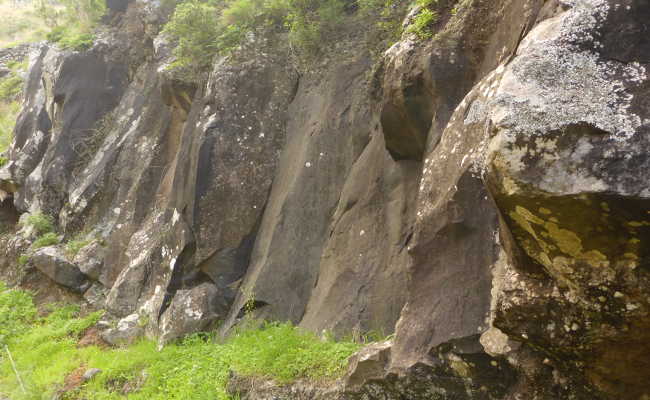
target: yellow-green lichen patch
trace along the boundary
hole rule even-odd
[[[650,222],[646,221],[629,221],[627,224],[631,227],[638,228],[636,227],[650,226]]]
[[[510,218],[521,228],[527,232],[536,239],[538,239],[537,235],[535,231],[531,225],[526,219],[525,217],[518,213],[514,211],[510,211],[509,214]]]
[[[544,220],[536,216],[531,212],[527,209],[522,206],[518,205],[517,205],[515,209],[516,213],[517,213],[526,219],[526,220],[536,224],[540,225],[544,224]]]
[[[579,236],[570,230],[561,228],[556,223],[550,222],[546,222],[544,225],[548,232],[551,238],[558,246],[561,251],[576,258],[580,256],[583,250],[582,242]]]
[[[515,195],[508,195],[501,190],[495,194],[496,203],[502,211],[518,246],[533,262],[522,264],[522,268],[544,270],[565,286],[579,285],[579,281],[586,279],[596,283],[615,280],[619,271],[645,265],[650,261],[650,231],[650,219],[647,215],[650,208],[650,201],[629,198],[613,195],[588,193],[577,196],[558,196],[542,193],[519,182],[514,183],[527,192],[527,196],[520,192]]]
[[[604,254],[597,250],[591,250],[582,254],[580,258],[585,261],[590,265],[603,268],[605,267],[609,267],[610,263],[608,259]]]

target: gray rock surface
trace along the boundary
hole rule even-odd
[[[82,293],[90,286],[87,276],[82,273],[76,265],[68,261],[62,249],[56,246],[49,246],[36,250],[33,254],[29,256],[29,263],[48,277],[57,283],[75,292]]]
[[[203,283],[191,289],[185,289],[177,291],[171,303],[162,315],[159,323],[161,332],[159,339],[160,344],[164,344],[176,339],[181,338],[191,333],[204,331],[220,318],[223,319],[228,311],[228,304],[219,293],[217,287],[211,283]]]
[[[367,399],[639,400],[649,396],[650,284],[649,160],[650,100],[650,6],[647,0],[439,0],[440,17],[429,40],[407,33],[382,55],[370,52],[364,24],[345,26],[315,66],[294,65],[289,50],[268,38],[255,38],[229,57],[217,59],[204,82],[187,82],[165,69],[171,60],[169,39],[157,33],[165,15],[154,3],[110,1],[111,21],[88,52],[67,52],[43,44],[32,55],[24,105],[0,180],[4,212],[14,224],[16,211],[42,211],[54,217],[65,241],[84,231],[107,245],[89,244],[74,258],[79,268],[44,249],[39,270],[68,287],[81,291],[88,276],[95,282],[85,297],[124,319],[105,333],[110,343],[126,343],[146,333],[164,343],[222,320],[225,335],[240,320],[245,304],[254,304],[253,317],[291,321],[313,331],[396,333],[391,342],[373,345],[353,357],[347,377],[328,386],[302,381],[284,388],[260,378],[234,377],[230,388],[244,398]],[[5,275],[34,282],[36,276],[11,264],[30,243],[12,232],[1,240],[0,267]]]
[[[136,313],[134,313],[117,321],[114,327],[111,327],[101,332],[101,338],[111,345],[118,346],[128,345],[134,343],[139,338],[143,336],[146,323],[146,316],[142,316]]]
[[[82,377],[83,381],[88,381],[95,377],[97,375],[102,372],[102,370],[97,368],[91,368],[84,372],[84,373]]]
[[[74,257],[73,261],[86,276],[93,280],[98,280],[101,275],[104,264],[105,253],[105,245],[97,240],[93,240],[78,251],[78,252]]]

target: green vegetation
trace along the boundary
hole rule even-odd
[[[101,17],[105,14],[106,6],[104,0],[60,0],[56,2],[48,2],[45,0],[41,0],[38,7],[38,13],[45,22],[53,27],[51,31],[46,35],[47,40],[57,43],[64,49],[83,50],[92,46],[94,38],[94,30]]]
[[[36,2],[18,2],[11,0],[0,0],[0,14],[2,17],[2,22],[0,25],[0,48],[14,47],[21,44],[41,41],[44,39],[50,25],[44,24],[39,16],[35,6]]]
[[[29,259],[29,255],[25,254],[21,254],[18,259],[18,263],[20,266],[24,266],[28,263]]]
[[[84,238],[84,234],[81,234],[76,236],[66,244],[65,248],[68,258],[73,259],[77,255],[80,250],[92,242],[92,239]]]
[[[9,64],[10,73],[2,79],[0,79],[0,154],[4,153],[11,143],[13,130],[21,106],[17,100],[23,88],[23,79],[20,74],[27,69],[27,60],[20,62],[14,62]],[[7,160],[5,157],[0,157],[0,167],[6,164]]]
[[[195,0],[188,0],[177,5],[171,18],[164,28],[164,32],[170,35],[177,43],[175,50],[176,61],[171,68],[189,71],[195,74],[207,69],[216,54],[225,55],[246,42],[248,37],[266,31],[281,31],[287,33],[291,47],[304,52],[316,52],[324,36],[334,31],[344,16],[343,4],[341,0],[229,0],[222,2]]]
[[[28,331],[31,324],[36,316],[36,309],[32,301],[32,297],[25,291],[8,289],[4,283],[0,282],[0,345],[3,345],[13,338]]]
[[[38,212],[29,215],[26,219],[25,224],[26,225],[33,228],[38,235],[43,235],[54,231],[54,226],[52,218],[40,212]]]
[[[47,40],[57,43],[64,49],[83,50],[90,48],[92,45],[94,40],[94,36],[92,33],[83,31],[77,26],[67,27],[69,26],[60,26],[55,28],[49,33],[47,35]]]
[[[13,131],[17,116],[20,111],[20,105],[16,100],[8,103],[0,101],[0,154],[5,152],[11,143]],[[7,161],[3,156],[0,162],[0,166],[4,165]]]
[[[417,3],[421,8],[420,12],[415,17],[412,23],[407,28],[407,32],[416,34],[419,38],[424,39],[432,37],[431,27],[438,21],[439,15],[437,11],[432,9],[437,4],[437,0],[417,0]]]
[[[77,369],[99,368],[103,371],[85,384],[65,394],[65,399],[141,399],[145,400],[168,399],[230,399],[225,390],[231,369],[240,374],[267,377],[285,384],[299,378],[336,379],[343,371],[349,356],[359,348],[358,344],[348,342],[338,343],[331,340],[323,340],[310,333],[303,332],[289,324],[265,324],[259,328],[242,329],[223,343],[216,343],[209,334],[197,334],[157,351],[155,341],[144,340],[128,347],[107,349],[94,346],[78,347],[78,342],[86,330],[102,316],[101,312],[81,316],[76,306],[55,306],[52,313],[44,318],[37,318],[30,295],[24,292],[0,290],[0,329],[11,331],[6,340],[27,390],[26,394],[22,393],[20,386],[8,360],[0,357],[0,394],[18,400],[49,398],[62,387],[64,379]],[[13,310],[10,314],[3,311],[9,307]]]
[[[52,232],[48,232],[38,237],[32,244],[30,250],[34,251],[43,247],[55,245],[59,243],[59,239],[56,233]]]
[[[346,17],[346,2],[341,0],[186,0],[176,4],[174,13],[163,30],[177,43],[174,52],[176,59],[171,68],[185,73],[188,78],[195,78],[208,69],[215,55],[227,55],[237,48],[244,45],[257,35],[268,38],[270,33],[286,33],[292,54],[300,58],[309,57],[319,53],[323,44],[332,38]],[[360,18],[357,22],[363,24],[372,23],[370,41],[390,44],[397,40],[402,32],[402,20],[410,3],[398,0],[358,0],[357,5],[361,12],[355,18]],[[406,30],[423,39],[431,37],[433,25],[438,21],[438,0],[416,0],[420,10]]]
[[[0,100],[8,101],[16,98],[21,92],[23,83],[23,79],[19,75],[15,74],[9,74],[9,76],[4,78],[0,81]]]
[[[402,27],[402,21],[407,11],[409,2],[397,0],[358,0],[359,7],[361,16],[369,20],[374,26],[374,35],[379,42],[385,42],[381,48],[388,47],[400,39],[403,30]]]
[[[29,259],[30,254],[39,248],[59,244],[59,238],[54,231],[54,224],[51,217],[39,212],[30,215],[25,219],[24,225],[32,228],[37,236],[36,240],[32,243],[25,253],[18,258],[18,265],[26,265]]]

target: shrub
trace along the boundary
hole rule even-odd
[[[77,255],[80,250],[92,242],[92,239],[84,239],[82,235],[78,235],[78,236],[74,238],[66,244],[65,248],[66,250],[66,255],[71,259]]]
[[[0,101],[0,153],[4,153],[11,143],[13,131],[20,108],[20,104],[16,101],[5,103]]]
[[[437,4],[437,0],[419,0],[418,5],[422,8],[418,14],[415,17],[413,21],[407,28],[407,32],[416,34],[419,38],[423,39],[430,38],[432,35],[431,26],[436,23],[439,17],[438,13],[430,8],[433,5]]]
[[[249,35],[265,29],[283,30],[289,33],[289,39],[293,48],[306,52],[315,52],[322,42],[323,35],[334,31],[344,14],[343,0],[230,0],[223,3],[216,3],[199,0],[188,0],[177,5],[174,13],[164,28],[165,32],[177,42],[174,52],[177,61],[171,67],[177,69],[188,69],[196,73],[207,68],[216,54],[225,55],[244,43]]]
[[[59,44],[62,49],[70,49],[78,51],[84,50],[89,48],[93,45],[94,37],[92,33],[80,31],[77,27],[67,27],[61,26],[55,28],[46,36],[47,40]]]
[[[217,49],[217,41],[221,32],[215,21],[217,16],[217,8],[211,4],[195,0],[191,0],[177,5],[173,15],[165,26],[163,31],[178,41],[174,51],[177,60],[172,67],[193,67],[199,69],[207,67],[210,63]]]
[[[17,261],[20,266],[24,266],[28,263],[29,259],[29,255],[25,254],[21,254],[23,255],[20,255]]]
[[[23,79],[18,75],[11,72],[8,76],[0,80],[0,101],[12,101],[21,93],[23,84]]]
[[[65,49],[71,49],[79,51],[84,50],[92,46],[94,39],[93,31],[100,18],[105,14],[106,6],[104,0],[63,0],[60,4],[64,7],[61,9],[49,5],[45,2],[41,2],[39,9],[39,13],[45,22],[51,24],[55,27],[46,35],[47,40],[58,44]]]
[[[59,243],[59,239],[56,233],[52,232],[48,232],[37,238],[32,244],[30,248],[32,251],[39,249],[43,247],[55,245]]]
[[[51,217],[39,212],[28,215],[25,225],[32,227],[35,231],[37,235],[41,236],[54,231],[54,225]]]
[[[370,39],[380,45],[381,50],[391,45],[399,40],[403,31],[402,22],[408,9],[408,2],[397,0],[358,0],[361,17],[368,19],[375,25],[371,27]]]

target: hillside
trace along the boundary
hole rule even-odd
[[[273,0],[87,0],[42,3],[41,17],[50,32],[38,33],[43,23],[19,30],[13,40],[30,42],[1,53],[25,52],[2,63],[0,121],[0,279],[13,289],[1,288],[7,300],[19,296],[29,314],[5,316],[22,328],[0,340],[8,350],[0,361],[0,394],[12,398],[170,398],[446,400],[646,400],[650,398],[650,156],[650,3],[646,0]]]

